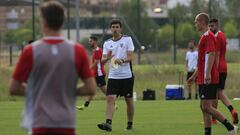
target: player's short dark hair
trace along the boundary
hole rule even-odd
[[[32,39],[30,40],[26,43],[30,44],[34,42],[34,40]]]
[[[214,18],[213,18],[208,22],[213,23],[218,23],[218,19]]]
[[[89,38],[95,41],[98,41],[98,38],[95,36],[90,36]]]
[[[64,6],[59,2],[55,0],[50,0],[52,1],[46,1],[42,3],[44,4],[41,4],[40,8],[40,12],[42,17],[46,22],[48,27],[53,30],[57,30],[56,31],[60,30],[64,22]]]
[[[110,23],[110,27],[114,24],[119,24],[121,28],[122,26],[122,24],[120,19],[112,19]]]

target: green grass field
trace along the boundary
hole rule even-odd
[[[135,102],[135,108],[134,129],[131,131],[123,131],[126,126],[126,111],[125,104],[123,100],[119,100],[117,103],[120,109],[117,110],[113,119],[113,131],[109,133],[101,131],[96,127],[97,123],[105,121],[105,101],[101,100],[96,100],[92,102],[89,108],[83,111],[77,111],[77,135],[104,135],[108,134],[115,135],[203,135],[203,125],[199,123],[202,121],[202,115],[199,108],[199,101],[166,101],[162,100],[150,101],[141,101],[139,100]],[[21,114],[23,106],[23,101],[2,101],[0,104],[0,135],[25,135],[28,133],[26,131],[20,128]],[[213,126],[212,133],[214,135],[226,135],[227,133],[225,127],[220,124]],[[220,110],[231,120],[230,114],[226,108],[220,103]],[[240,101],[233,101],[234,106],[236,106],[238,110],[240,110],[239,105]],[[78,104],[82,104],[82,101],[78,99]]]

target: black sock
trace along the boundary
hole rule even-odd
[[[228,131],[232,131],[234,128],[230,122],[226,119],[221,123],[227,128]]]
[[[211,127],[205,127],[205,135],[211,135]]]
[[[231,113],[234,109],[232,105],[229,105],[228,108]]]
[[[111,125],[112,124],[112,120],[110,119],[106,119],[106,123],[110,124]]]
[[[90,103],[90,101],[86,101],[84,105],[86,107],[88,107]]]
[[[133,122],[130,121],[129,120],[127,124],[130,126],[132,126]]]

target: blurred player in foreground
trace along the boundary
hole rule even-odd
[[[10,95],[22,95],[26,94],[26,101],[22,126],[27,129],[28,129],[31,135],[76,135],[76,113],[75,104],[77,95],[94,95],[95,93],[96,85],[89,64],[87,55],[82,45],[67,40],[60,36],[60,32],[64,21],[64,6],[57,1],[51,0],[53,1],[43,2],[40,7],[41,22],[41,26],[43,30],[43,38],[26,46],[21,55],[12,77],[10,84]],[[77,81],[80,77],[84,83],[82,87],[77,87]]]

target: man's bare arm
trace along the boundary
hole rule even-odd
[[[93,77],[89,77],[91,78],[84,79],[83,82],[83,86],[77,86],[77,95],[82,96],[90,96],[95,95],[96,91],[96,83]]]
[[[9,89],[10,95],[19,96],[24,96],[25,95],[26,83],[21,82],[13,79],[11,79],[10,82]]]

